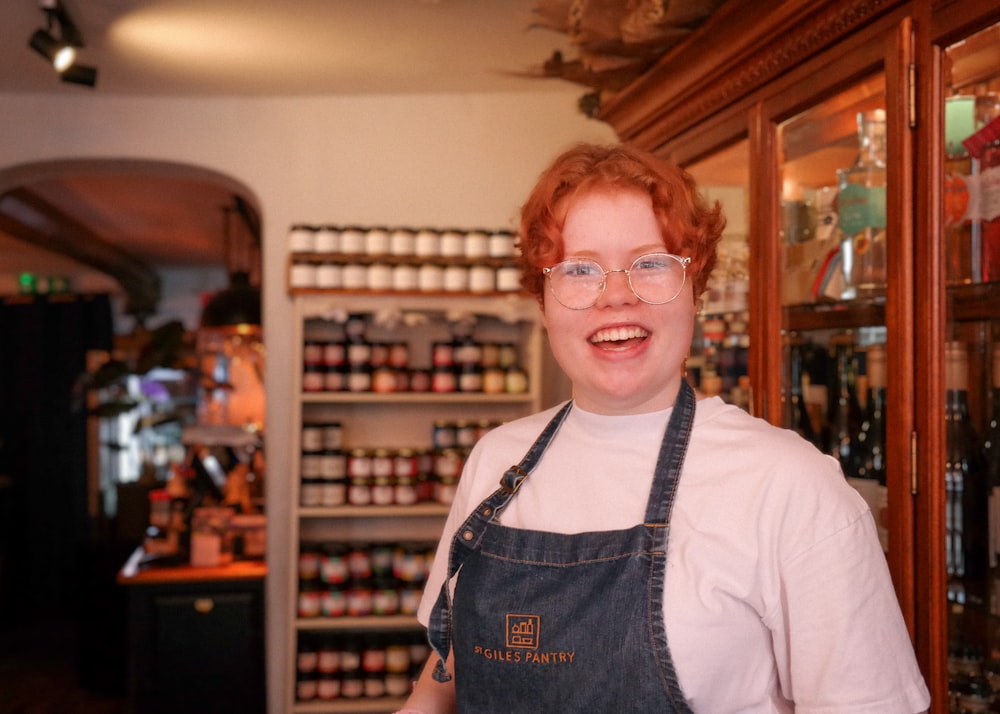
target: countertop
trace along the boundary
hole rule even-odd
[[[264,579],[267,571],[265,560],[235,560],[228,564],[210,567],[195,567],[186,562],[180,562],[172,558],[149,558],[141,545],[132,554],[117,574],[117,583],[125,585],[141,585],[179,583],[206,581],[230,581]]]

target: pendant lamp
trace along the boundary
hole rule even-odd
[[[239,271],[231,274],[229,286],[215,294],[204,307],[201,320],[201,327],[208,328],[237,327],[242,325],[257,326],[261,325],[261,295],[259,290],[250,284],[247,272]]]
[[[251,281],[251,276],[255,268],[259,273],[259,236],[254,228],[256,224],[249,214],[247,205],[237,199],[234,206],[224,206],[223,213],[226,269],[229,275],[229,286],[212,296],[203,309],[201,320],[201,328],[232,328],[244,330],[261,327],[261,292]],[[231,231],[231,219],[234,212],[244,219],[242,224],[250,230]]]

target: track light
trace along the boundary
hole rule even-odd
[[[96,85],[97,73],[97,69],[92,67],[74,64],[61,73],[60,77],[63,82],[78,84],[93,87]]]
[[[75,64],[78,49],[84,46],[82,37],[60,0],[40,0],[40,7],[46,16],[47,28],[36,30],[29,39],[29,46],[50,62],[60,75],[63,81],[94,87],[96,83],[97,72],[95,68]],[[58,37],[52,34],[54,28],[58,28]]]
[[[71,66],[76,57],[76,49],[66,41],[57,39],[46,30],[38,29],[32,36],[29,42],[30,47],[34,49],[51,63],[57,71],[62,72]]]

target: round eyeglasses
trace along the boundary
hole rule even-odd
[[[559,303],[568,309],[579,310],[587,309],[595,305],[604,293],[609,273],[621,272],[625,274],[632,293],[640,300],[649,304],[664,304],[674,300],[680,293],[686,280],[686,266],[691,262],[690,258],[664,253],[652,253],[638,257],[628,269],[607,270],[594,260],[581,258],[569,258],[542,271],[548,280],[552,294]]]

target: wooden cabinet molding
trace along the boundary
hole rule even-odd
[[[799,64],[904,3],[899,0],[835,0],[819,3],[806,0],[773,1],[736,0],[727,4],[686,41],[669,52],[645,75],[603,103],[597,117],[613,126],[621,140],[655,152],[666,141],[762,87]]]

